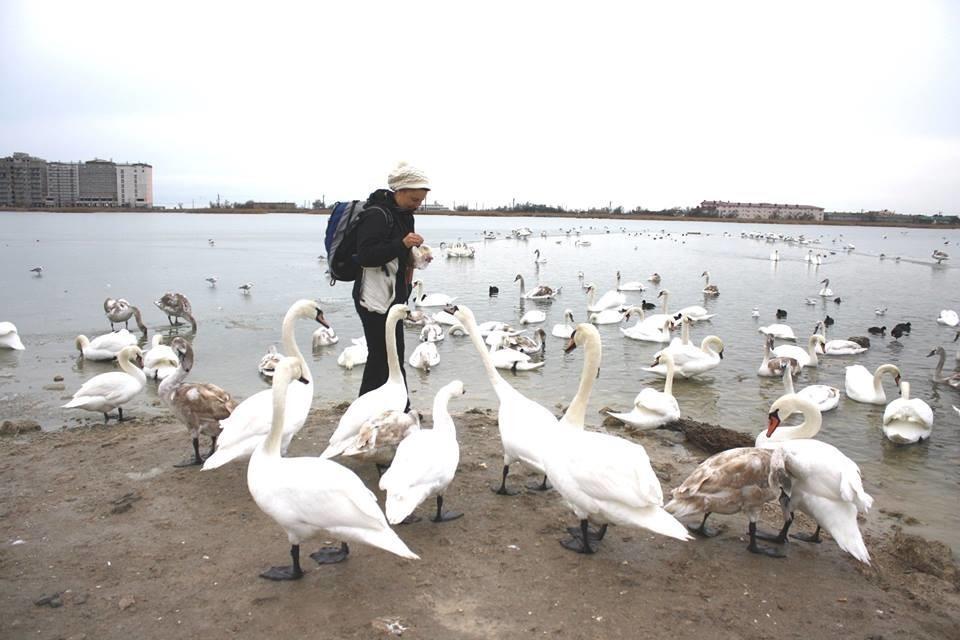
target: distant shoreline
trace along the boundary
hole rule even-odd
[[[552,218],[648,221],[715,222],[733,224],[776,224],[802,226],[881,227],[892,227],[926,229],[960,229],[960,224],[942,223],[927,224],[905,221],[822,221],[779,219],[749,219],[626,213],[622,214],[561,212],[553,213],[482,211],[446,211],[418,211],[416,216],[502,217]],[[311,215],[329,215],[331,209],[295,209],[291,210],[263,209],[205,208],[161,209],[137,209],[125,210],[117,208],[18,208],[8,207],[2,211],[44,213],[177,213],[262,215],[276,213]]]

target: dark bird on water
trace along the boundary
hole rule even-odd
[[[656,308],[656,304],[642,300],[641,301],[641,308],[645,310],[650,310]]]
[[[490,286],[489,289],[489,296],[492,297],[497,296],[499,293],[499,288],[496,286]]]
[[[833,301],[837,304],[840,304],[841,302],[841,298],[839,297],[835,297]]]
[[[879,327],[873,326],[868,328],[868,333],[875,335],[881,335],[881,336],[885,335],[886,330],[886,326]]]
[[[870,341],[868,337],[862,336],[852,336],[847,338],[849,341],[854,342],[865,348],[870,348]]]
[[[786,310],[777,308],[776,313],[776,318],[779,319],[784,319],[787,317],[788,313]]]
[[[891,335],[896,339],[898,339],[904,335],[910,335],[910,322],[905,323],[897,323],[891,331]]]
[[[824,320],[823,322],[825,326],[830,327],[828,326],[833,326],[835,322],[833,318],[828,315],[827,315]]]

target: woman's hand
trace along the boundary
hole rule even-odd
[[[402,241],[404,245],[408,249],[415,246],[419,246],[424,243],[424,238],[420,235],[414,232],[410,232],[404,237]]]

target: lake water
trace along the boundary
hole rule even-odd
[[[478,247],[475,259],[436,259],[421,275],[428,292],[445,292],[473,309],[479,321],[494,319],[517,323],[524,309],[539,308],[547,312],[545,368],[506,377],[523,393],[551,408],[568,403],[576,389],[583,353],[562,354],[563,341],[548,335],[567,307],[583,322],[587,300],[577,275],[580,271],[603,292],[614,288],[618,268],[627,282],[660,272],[673,309],[699,303],[718,315],[710,322],[694,325],[692,340],[716,333],[726,344],[722,365],[700,380],[675,380],[674,393],[685,416],[753,434],[764,428],[769,404],[781,394],[782,382],[755,375],[763,354],[759,325],[775,322],[775,309],[784,308],[802,346],[817,320],[828,314],[836,320],[830,338],[865,335],[868,326],[912,321],[912,334],[899,341],[871,336],[872,348],[860,357],[821,357],[821,367],[803,371],[798,386],[817,383],[843,388],[844,366],[860,362],[871,370],[887,361],[899,365],[912,390],[935,410],[934,435],[929,443],[899,448],[884,440],[880,428],[883,407],[842,400],[838,410],[826,414],[820,438],[835,445],[860,464],[878,508],[909,513],[922,522],[911,529],[960,548],[960,511],[956,508],[960,475],[960,419],[949,406],[960,405],[960,393],[930,381],[935,359],[924,357],[938,344],[948,348],[947,370],[954,367],[955,331],[935,323],[941,309],[960,309],[960,270],[949,262],[939,267],[928,256],[937,248],[960,259],[960,232],[954,230],[727,224],[721,223],[419,216],[418,229],[439,254],[439,242],[462,238]],[[280,342],[280,322],[287,307],[298,298],[318,298],[341,343],[311,355],[309,337],[315,326],[300,324],[297,338],[317,380],[316,403],[320,406],[354,398],[363,370],[346,371],[335,364],[338,352],[362,331],[352,305],[349,283],[329,287],[320,261],[325,215],[72,214],[0,212],[0,271],[3,275],[0,319],[16,323],[27,351],[0,350],[0,418],[32,417],[48,430],[103,419],[96,414],[58,408],[83,381],[116,365],[78,360],[74,344],[76,334],[99,335],[109,330],[101,305],[105,297],[123,297],[141,308],[150,331],[169,335],[168,319],[151,303],[168,290],[183,292],[191,301],[200,326],[194,341],[198,359],[190,380],[214,382],[242,398],[266,387],[255,368],[269,345]],[[642,370],[661,346],[625,339],[614,324],[599,327],[604,341],[603,362],[587,421],[599,425],[601,406],[626,409],[643,385],[663,386],[660,380]],[[468,394],[457,406],[496,407],[496,400],[467,338],[449,337],[440,344],[441,364],[427,375],[407,367],[414,406],[429,410],[434,392],[454,377],[464,380]],[[539,281],[564,290],[553,304],[521,303],[513,279],[523,273],[528,287]],[[800,234],[820,242],[809,247],[740,237],[742,232]],[[153,383],[126,409],[131,416],[162,413]],[[529,240],[481,240],[481,230],[508,231],[523,224],[535,231]],[[816,296],[824,277],[841,301],[805,305],[805,298]],[[701,273],[708,268],[722,295],[704,300]],[[819,267],[803,261],[808,247],[829,254]],[[658,290],[651,286],[646,293],[626,293],[628,301],[653,300]],[[576,227],[591,244],[580,246],[562,231]],[[61,374],[67,391],[43,389]],[[243,297],[236,287],[253,281],[252,295]],[[533,250],[540,249],[547,263],[535,267]],[[406,335],[409,354],[418,335],[411,328]],[[215,289],[203,280],[210,274],[220,277]],[[885,381],[889,400],[897,396],[891,381]],[[43,277],[33,277],[30,268],[43,265]],[[488,297],[490,284],[500,287],[499,297]],[[877,306],[890,309],[882,319],[873,314]],[[778,263],[767,258],[775,248],[782,256]],[[750,317],[756,305],[760,319]]]

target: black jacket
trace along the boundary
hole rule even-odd
[[[382,267],[394,259],[399,260],[396,275],[394,304],[406,302],[410,295],[411,289],[407,275],[411,261],[409,249],[404,246],[402,241],[406,234],[415,231],[415,219],[412,213],[402,212],[397,205],[392,191],[381,189],[370,194],[365,206],[379,208],[391,218],[392,224],[382,212],[375,209],[364,211],[357,229],[357,256],[362,268]],[[358,301],[364,277],[358,277],[354,284],[353,296]]]

